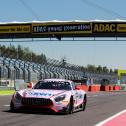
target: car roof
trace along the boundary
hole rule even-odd
[[[71,83],[72,81],[71,80],[63,79],[51,78],[49,79],[45,79],[42,81],[46,81],[44,82],[49,81],[54,81],[59,82],[60,81],[67,82]]]

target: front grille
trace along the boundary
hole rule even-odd
[[[50,99],[38,98],[22,98],[22,104],[25,105],[31,105],[44,106],[48,106],[53,105],[52,101]]]

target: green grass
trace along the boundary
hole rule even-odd
[[[0,95],[10,95],[14,93],[16,91],[14,90],[0,90]]]

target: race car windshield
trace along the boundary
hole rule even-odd
[[[47,89],[60,90],[71,90],[71,87],[69,82],[54,82],[50,81],[52,82],[38,82],[34,87],[34,89]]]

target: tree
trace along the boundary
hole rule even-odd
[[[23,60],[25,55],[23,48],[24,47],[22,47],[19,45],[18,44],[17,51],[17,58],[21,60]]]
[[[114,73],[117,74],[118,73],[118,69],[114,69]]]
[[[87,65],[87,69],[90,73],[91,72],[95,73],[96,72],[96,68],[95,65]]]
[[[102,67],[99,65],[96,69],[96,70],[98,73],[102,73]]]
[[[0,47],[1,52],[1,56],[4,57],[6,53],[4,52],[6,52],[6,48],[4,44],[3,46]]]
[[[109,73],[109,71],[107,67],[105,65],[103,68],[103,73]]]
[[[111,70],[110,68],[109,73],[112,74],[113,72],[112,68]]]

